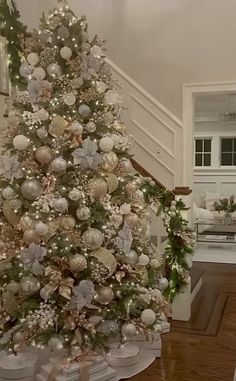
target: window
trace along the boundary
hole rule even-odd
[[[211,166],[211,139],[195,139],[195,166]]]
[[[236,166],[236,138],[221,138],[221,166]]]

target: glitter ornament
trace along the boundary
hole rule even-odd
[[[51,337],[48,342],[48,345],[51,350],[60,350],[64,348],[63,342],[61,337],[59,336],[53,336],[55,337]]]
[[[84,244],[88,249],[93,250],[100,248],[102,246],[104,239],[104,234],[99,230],[94,228],[90,228],[83,234],[82,239]]]
[[[97,200],[99,200],[104,197],[107,193],[108,188],[107,185],[106,181],[102,178],[96,178],[90,180],[88,185],[89,189],[89,193],[91,198]]]
[[[86,130],[90,133],[94,133],[92,132],[96,131],[96,124],[93,122],[91,121],[86,124]]]
[[[22,295],[27,297],[32,296],[38,293],[40,289],[40,283],[38,279],[36,277],[32,276],[27,276],[23,278],[22,278],[20,282],[20,292]]]
[[[104,170],[109,171],[113,171],[116,167],[118,163],[118,158],[115,152],[111,151],[112,152],[106,153],[103,156],[103,161],[102,166]]]
[[[47,66],[47,71],[48,75],[53,76],[57,76],[61,75],[61,67],[59,65],[55,63],[52,63]]]
[[[130,250],[124,257],[123,262],[132,266],[135,266],[138,262],[138,255],[134,250]]]
[[[121,328],[121,332],[124,337],[127,338],[131,338],[135,336],[136,336],[137,332],[136,326],[134,324],[130,323],[125,323]]]
[[[71,58],[72,55],[72,51],[69,47],[65,46],[61,48],[60,51],[60,55],[63,59],[67,60]]]
[[[39,67],[38,67],[34,69],[33,74],[32,74],[35,79],[42,80],[45,78],[46,74],[45,70],[43,68]]]
[[[67,125],[67,123],[65,119],[59,115],[55,115],[52,120],[51,124],[49,128],[49,133],[54,137],[59,137],[64,135],[65,129]]]
[[[28,200],[33,201],[37,199],[41,196],[42,192],[42,188],[41,184],[38,180],[32,179],[28,180],[25,180],[21,186],[21,192],[24,198]]]
[[[49,117],[49,115],[48,111],[43,108],[35,112],[35,116],[41,121],[47,121]]]
[[[24,233],[23,237],[23,241],[28,244],[33,243],[35,243],[39,241],[39,238],[35,231],[36,230],[31,229],[30,230],[26,230]]]
[[[37,133],[37,135],[40,139],[44,139],[48,136],[48,132],[46,128],[44,127],[42,127],[38,129],[36,133]]]
[[[77,135],[75,134],[82,134],[83,130],[83,126],[82,124],[75,120],[75,121],[72,122],[70,126],[70,130],[74,133],[73,134]]]
[[[57,198],[53,200],[53,207],[56,211],[60,212],[64,212],[68,210],[68,203],[67,199],[63,198]]]
[[[149,309],[146,309],[142,312],[141,317],[141,321],[147,326],[149,326],[153,324],[156,320],[156,314],[153,310]]]
[[[8,186],[2,190],[2,197],[7,200],[9,200],[15,197],[15,192],[13,188],[9,186]]]
[[[30,141],[26,136],[22,135],[18,135],[16,136],[15,136],[13,140],[13,144],[14,148],[20,151],[26,150],[30,144]]]
[[[73,88],[78,89],[83,86],[83,79],[79,77],[75,77],[71,82]]]
[[[69,192],[69,198],[74,201],[77,201],[81,199],[82,197],[82,192],[79,190],[74,188],[74,189]]]
[[[104,137],[99,141],[99,145],[100,149],[104,152],[110,152],[112,149],[114,145],[113,141],[110,137],[106,136]]]
[[[59,27],[57,31],[58,36],[62,39],[64,40],[68,38],[70,35],[68,28],[63,25]]]
[[[78,110],[80,115],[84,118],[86,118],[91,114],[91,110],[90,107],[84,104],[80,105]]]
[[[37,53],[32,53],[34,52],[30,53],[27,56],[27,60],[30,65],[35,66],[37,65],[39,61],[39,57]]]
[[[7,291],[12,294],[14,295],[18,293],[20,289],[20,287],[19,283],[15,282],[16,281],[11,281],[11,283],[10,281],[6,287]]]
[[[23,62],[19,68],[19,72],[22,77],[27,78],[32,74],[32,67],[25,62]]]
[[[46,146],[40,146],[35,152],[35,157],[39,163],[40,162],[42,164],[48,164],[53,160],[53,156],[52,149],[50,147]]]
[[[149,264],[149,257],[147,255],[143,254],[142,253],[139,257],[138,262],[139,265],[146,266]]]
[[[62,173],[66,171],[67,167],[67,162],[61,157],[59,157],[55,159],[51,162],[51,167],[54,172],[58,173]]]
[[[75,97],[74,93],[70,92],[71,93],[67,93],[63,95],[63,99],[64,103],[68,106],[70,106],[74,105],[76,101],[76,97]]]
[[[96,298],[97,302],[103,305],[107,305],[111,303],[114,297],[114,293],[111,287],[103,286],[98,289],[97,292]]]
[[[91,212],[89,208],[90,207],[84,206],[82,206],[76,210],[76,215],[78,219],[84,221],[90,218],[91,216]]]
[[[136,213],[132,213],[128,214],[125,218],[125,223],[131,228],[133,228],[137,226],[140,222],[139,218]]]
[[[72,272],[76,272],[77,273],[82,271],[86,269],[87,267],[87,261],[85,257],[83,255],[79,254],[75,254],[69,261],[69,266]]]
[[[35,229],[35,231],[38,236],[45,236],[47,233],[48,235],[49,229],[48,225],[42,222],[38,222],[40,223],[36,224]]]
[[[161,277],[160,279],[159,277],[158,285],[161,291],[163,291],[168,287],[169,283],[166,277]]]

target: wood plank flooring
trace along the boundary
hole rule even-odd
[[[157,359],[153,365],[143,372],[130,380],[134,381],[232,381],[236,364],[236,265],[212,264],[199,262],[194,264],[199,270],[204,269],[203,286],[193,304],[192,311],[192,319],[188,322],[173,321],[170,333],[162,335],[162,342],[163,346],[161,359]]]

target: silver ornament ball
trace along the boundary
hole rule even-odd
[[[86,130],[90,133],[92,133],[96,131],[96,124],[93,122],[91,121],[87,123],[86,126]]]
[[[103,305],[107,305],[111,303],[114,297],[114,293],[111,287],[103,286],[105,287],[100,287],[97,292],[97,296],[96,300],[101,304]]]
[[[9,200],[15,197],[15,192],[13,188],[9,186],[8,186],[2,190],[2,197],[5,199]]]
[[[65,172],[67,168],[67,162],[61,157],[57,157],[59,158],[55,158],[51,163],[51,167],[54,172],[59,173]]]
[[[47,66],[47,71],[48,75],[53,76],[57,76],[61,75],[61,67],[59,65],[55,63],[52,63]]]
[[[69,47],[65,46],[61,48],[60,51],[60,55],[63,59],[67,60],[71,58],[72,55],[72,51]]]
[[[18,135],[16,136],[15,136],[13,140],[13,144],[14,148],[20,151],[26,150],[30,144],[30,141],[26,136],[22,135]]]
[[[78,110],[80,115],[84,118],[86,118],[91,114],[91,110],[89,106],[84,104],[80,105]]]
[[[39,61],[39,57],[37,53],[34,53],[32,52],[27,55],[27,60],[30,65],[35,66],[36,66]]]
[[[51,148],[47,146],[40,146],[35,152],[35,157],[39,163],[40,162],[42,164],[48,164],[52,161],[53,157],[53,153]]]
[[[56,211],[61,212],[66,212],[64,211],[68,210],[68,202],[66,198],[64,198],[60,197],[62,198],[57,198],[53,200],[53,207]]]
[[[82,206],[78,208],[76,212],[76,215],[78,219],[83,221],[89,219],[91,216],[91,212],[89,207],[85,206]]]
[[[41,184],[38,180],[32,179],[30,180],[25,180],[21,186],[21,192],[24,198],[28,200],[33,201],[37,199],[41,196],[42,192],[42,188]]]
[[[134,250],[130,250],[125,256],[123,262],[132,266],[133,266],[137,265],[138,261],[138,255]]]

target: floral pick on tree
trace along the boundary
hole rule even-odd
[[[152,244],[148,233],[149,217],[146,209],[153,199],[154,185],[151,180],[137,177],[130,161],[132,143],[119,119],[121,101],[105,63],[101,42],[97,37],[90,43],[85,17],[77,18],[65,3],[54,9],[47,18],[43,16],[41,29],[26,37],[22,42],[23,55],[19,73],[26,83],[14,100],[14,110],[10,113],[8,133],[9,140],[0,166],[2,197],[0,276],[1,293],[0,306],[0,328],[3,335],[0,344],[7,349],[17,351],[25,344],[42,347],[48,344],[53,349],[68,348],[72,353],[80,349],[104,346],[110,336],[120,334],[124,337],[133,337],[137,332],[155,328],[167,306],[157,285],[161,272],[162,260]]]

